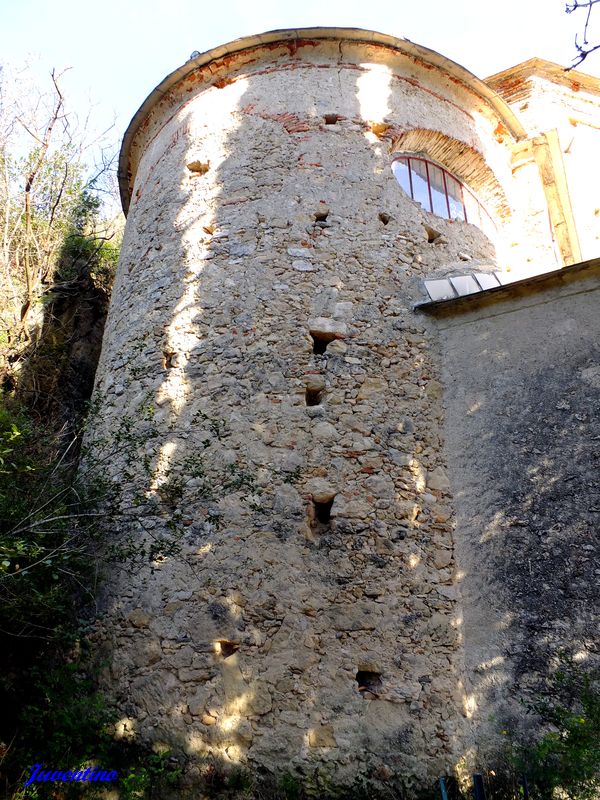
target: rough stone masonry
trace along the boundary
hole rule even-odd
[[[312,30],[256,36],[198,57],[171,75],[137,113],[125,139],[121,177],[128,222],[96,384],[102,410],[95,427],[96,446],[118,443],[104,467],[121,490],[122,523],[117,536],[151,552],[149,561],[116,564],[107,580],[105,618],[96,635],[110,663],[103,677],[124,714],[119,733],[183,750],[193,758],[192,781],[207,756],[344,785],[364,777],[414,788],[457,766],[471,748],[470,701],[465,682],[453,539],[454,509],[444,458],[442,388],[434,319],[413,312],[423,278],[496,270],[503,241],[514,259],[555,258],[539,176],[525,206],[511,167],[511,147],[525,133],[506,103],[468,72],[418,45],[363,31]],[[390,169],[394,152],[422,152],[471,184],[503,233],[493,243],[476,226],[431,215],[402,191]]]

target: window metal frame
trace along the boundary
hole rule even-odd
[[[421,205],[421,201],[415,200],[413,184],[411,161],[419,161],[424,163],[429,202],[429,208],[424,209],[430,213],[441,216],[433,210],[433,201],[429,165],[433,166],[442,171],[445,202],[448,216],[442,217],[452,221],[456,220],[463,221],[458,217],[452,217],[450,207],[447,176],[453,179],[460,188],[460,200],[464,217],[464,221],[482,228],[481,221],[485,220],[493,230],[497,229],[492,217],[477,197],[460,179],[436,162],[421,155],[410,153],[398,153],[393,156],[392,164],[400,160],[407,166],[410,198]],[[471,222],[468,215],[465,199],[466,192],[478,208],[480,220]],[[396,176],[394,176],[401,188],[406,191]]]

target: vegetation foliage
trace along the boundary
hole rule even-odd
[[[82,236],[86,241],[88,259],[99,273],[113,265],[118,248],[107,243],[118,240],[114,226],[101,219],[98,191],[110,187],[111,159],[102,157],[103,162],[91,176],[86,159],[93,147],[101,147],[98,138],[78,122],[69,109],[62,88],[63,75],[52,71],[47,92],[31,86],[27,71],[8,76],[6,67],[0,67],[0,341],[4,346],[5,363],[0,365],[6,373],[8,363],[18,362],[24,348],[39,337],[44,316],[44,305],[57,289],[67,276],[58,274],[65,265],[82,267],[82,258],[69,258],[69,248]]]
[[[53,71],[46,92],[32,87],[27,70],[8,78],[6,68],[0,67],[0,709],[0,795],[20,797],[21,773],[35,762],[64,763],[65,758],[85,759],[92,744],[102,750],[106,715],[82,666],[83,609],[92,607],[96,575],[88,544],[97,518],[97,487],[90,493],[83,475],[75,472],[79,449],[77,429],[83,401],[92,388],[90,375],[80,393],[74,392],[68,371],[71,343],[80,333],[81,320],[104,315],[119,249],[119,225],[103,220],[100,189],[103,168],[91,177],[84,158],[93,139],[68,110],[59,75]],[[68,394],[78,394],[77,401],[66,406],[63,401]]]
[[[538,716],[547,731],[533,744],[520,746],[517,762],[520,770],[527,775],[532,788],[532,794],[540,800],[550,800],[561,797],[571,800],[592,800],[600,795],[600,674],[594,670],[586,670],[571,661],[566,661],[551,679],[547,697],[529,705],[529,710]]]

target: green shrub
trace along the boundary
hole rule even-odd
[[[594,670],[585,670],[571,662],[566,662],[551,680],[549,688],[549,699],[533,703],[529,707],[549,729],[536,744],[521,748],[518,759],[519,768],[528,776],[533,796],[545,800],[550,800],[561,796],[570,800],[594,800],[600,796],[600,674]]]
[[[46,640],[64,637],[72,606],[67,587],[74,589],[82,586],[80,579],[86,568],[86,555],[82,540],[82,523],[90,514],[81,495],[77,492],[72,479],[74,449],[73,442],[47,432],[12,401],[5,400],[0,409],[0,625],[1,637]]]

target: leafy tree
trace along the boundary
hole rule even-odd
[[[535,715],[538,733],[527,740],[518,742],[510,740],[508,760],[514,771],[510,785],[517,785],[517,776],[526,776],[531,800],[596,800],[600,795],[600,672],[593,667],[585,667],[564,656],[560,669],[548,677],[543,695],[525,703],[527,711]],[[500,798],[514,797],[512,790],[498,793]]]
[[[100,204],[93,195],[100,174],[112,168],[111,160],[101,165],[99,173],[90,178],[85,161],[92,145],[99,144],[68,110],[62,87],[63,73],[51,72],[49,90],[8,94],[6,68],[0,71],[0,345],[5,344],[8,359],[40,335],[43,319],[42,299],[56,277],[66,237],[76,231],[91,237],[98,235]],[[11,87],[21,83],[11,80]],[[99,238],[107,239],[104,231]]]
[[[47,92],[30,88],[26,71],[11,80],[0,66],[0,708],[0,783],[14,780],[44,736],[43,756],[57,758],[63,753],[65,741],[72,736],[80,749],[72,757],[84,758],[89,748],[102,746],[107,713],[99,706],[77,656],[85,606],[93,596],[95,573],[89,547],[98,513],[93,494],[103,490],[77,469],[78,446],[77,419],[90,395],[107,301],[118,255],[119,224],[107,223],[97,187],[111,165],[109,160],[91,177],[85,160],[94,141],[68,110],[60,73],[52,71]],[[80,346],[86,335],[91,340],[87,349]]]

